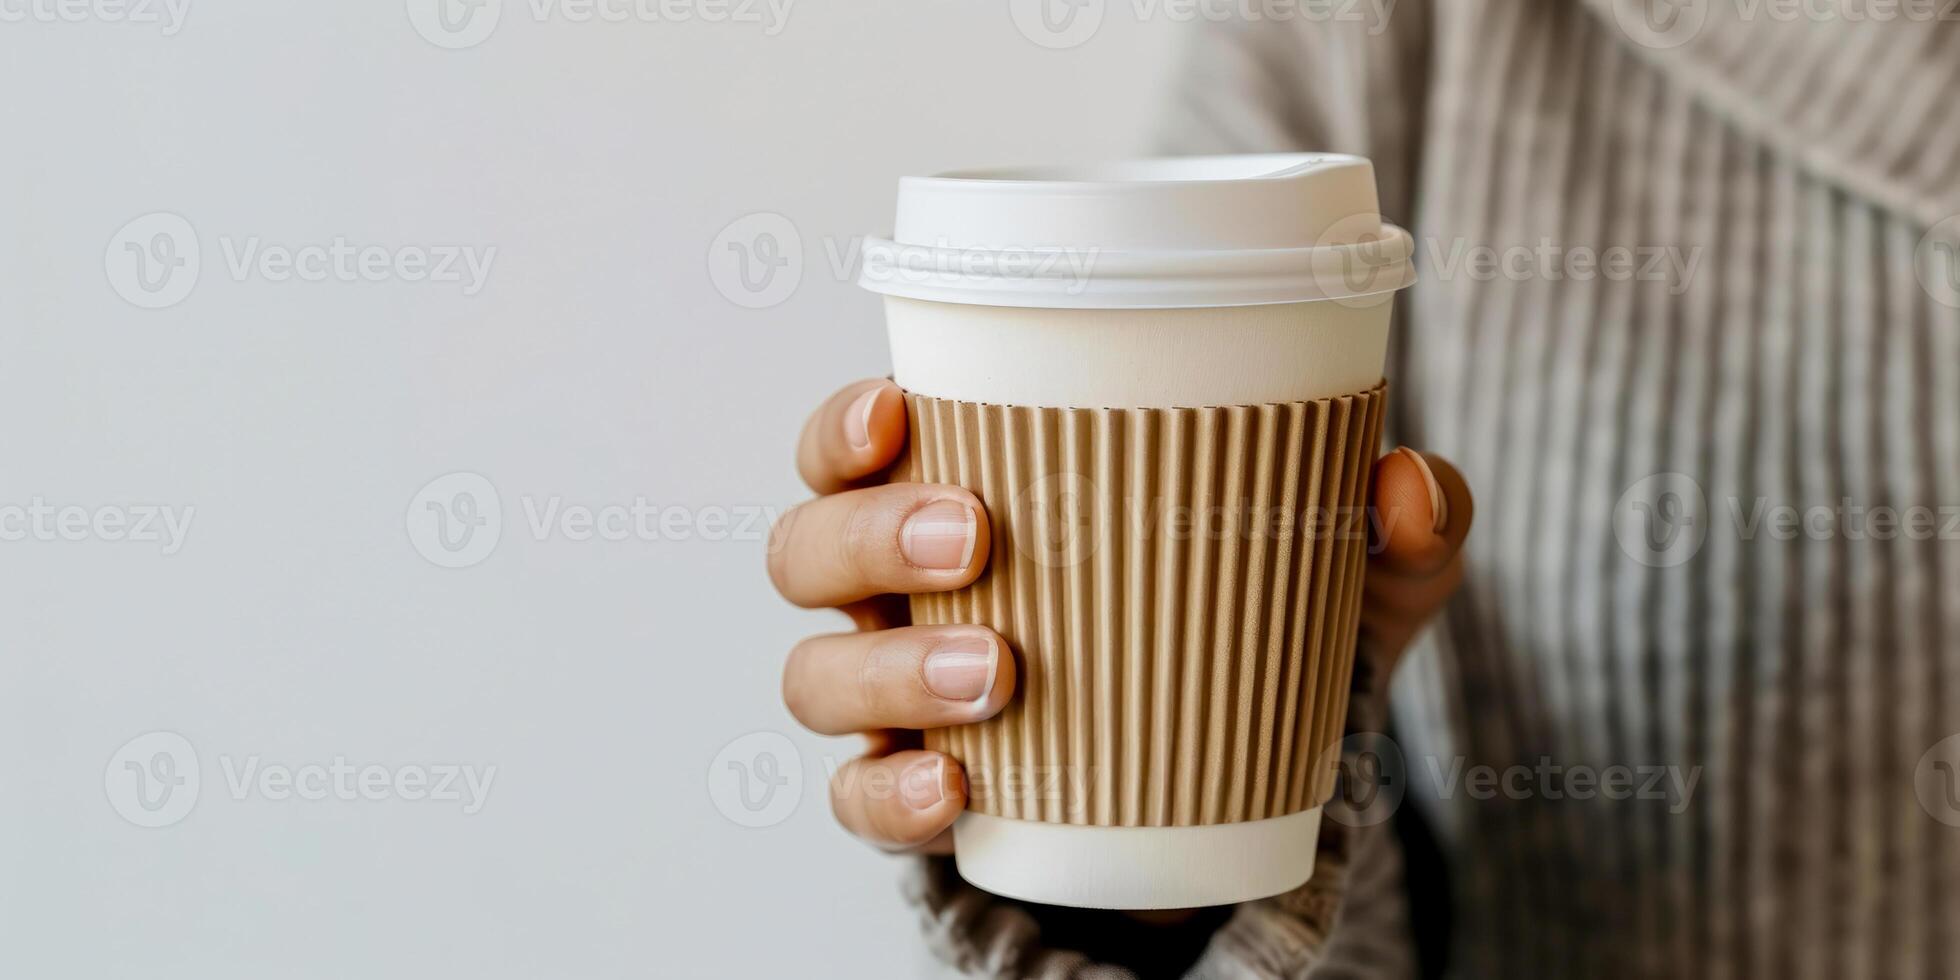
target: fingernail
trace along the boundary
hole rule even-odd
[[[915,566],[924,569],[948,570],[965,568],[974,556],[976,516],[972,508],[956,500],[941,500],[923,507],[908,518],[901,531],[901,550],[906,559]]]
[[[955,639],[940,646],[928,655],[924,664],[925,685],[934,696],[951,701],[976,702],[986,697],[994,683],[998,661],[994,644],[986,637],[974,636]]]
[[[870,420],[878,399],[883,390],[883,386],[877,386],[859,396],[845,412],[844,425],[849,445],[855,450],[869,449],[871,442],[869,428]]]
[[[900,780],[900,793],[907,805],[916,811],[929,809],[944,800],[943,773],[943,757],[934,757],[914,763],[902,773]]]
[[[1426,458],[1420,453],[1408,447],[1399,447],[1397,451],[1415,465],[1425,480],[1433,518],[1433,533],[1441,534],[1448,525],[1447,500]]]

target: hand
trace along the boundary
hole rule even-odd
[[[1376,657],[1379,674],[1385,678],[1415,636],[1443,606],[1460,584],[1464,573],[1460,550],[1472,524],[1473,500],[1467,485],[1456,469],[1445,460],[1403,448],[1385,455],[1377,462],[1372,483],[1369,563],[1366,571],[1361,627],[1366,648]]]
[[[966,805],[965,777],[957,761],[919,747],[918,730],[991,718],[1007,703],[1016,682],[1015,660],[997,633],[980,626],[910,626],[905,594],[953,590],[971,583],[986,564],[990,538],[988,518],[976,497],[959,487],[878,482],[905,445],[906,419],[902,393],[888,380],[856,382],[830,398],[808,421],[798,444],[798,470],[819,497],[786,513],[771,532],[768,569],[779,592],[801,607],[837,607],[851,616],[857,632],[813,636],[796,645],[784,666],[783,695],[794,718],[820,735],[866,734],[871,744],[867,754],[841,768],[830,783],[833,810],[847,830],[884,849],[950,853],[950,826]],[[1447,598],[1462,576],[1458,550],[1470,524],[1471,502],[1462,478],[1447,463],[1397,451],[1377,462],[1373,495],[1375,514],[1361,625],[1376,653],[1390,663]]]
[[[907,426],[903,395],[889,380],[854,383],[829,399],[808,421],[800,439],[797,461],[801,476],[819,496],[784,515],[772,530],[768,570],[779,592],[800,607],[837,607],[851,616],[857,632],[813,636],[795,645],[784,668],[783,695],[794,718],[812,730],[825,735],[867,734],[871,750],[840,769],[831,780],[832,808],[845,828],[878,847],[951,853],[950,826],[966,805],[965,778],[958,763],[941,753],[919,749],[918,729],[956,725],[991,717],[1007,703],[1016,681],[1015,662],[999,635],[981,626],[910,626],[905,594],[952,590],[971,583],[987,563],[990,537],[988,518],[976,497],[959,487],[916,484],[884,484],[878,479],[903,449]]]

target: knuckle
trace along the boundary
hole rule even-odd
[[[881,496],[867,493],[854,500],[842,526],[843,532],[835,544],[838,549],[838,566],[846,570],[859,581],[868,583],[878,581],[877,573],[884,560],[880,548],[896,546],[879,542],[886,521],[885,516],[886,507]]]
[[[887,651],[882,644],[860,658],[855,673],[855,687],[866,716],[887,723],[897,724],[903,722],[902,711],[907,699],[903,687],[906,677],[902,672],[894,669]]]
[[[866,801],[866,810],[871,831],[879,839],[890,844],[902,847],[912,846],[922,840],[917,828],[913,825],[916,821],[905,810],[905,804],[894,792]]]

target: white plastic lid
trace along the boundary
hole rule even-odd
[[[1381,222],[1372,166],[1365,158],[1333,154],[1274,154],[1153,159],[1090,166],[960,171],[901,179],[894,238],[866,241],[859,284],[877,293],[942,302],[1044,308],[1173,308],[1253,305],[1361,297],[1399,289],[1414,282],[1412,241],[1405,231]]]

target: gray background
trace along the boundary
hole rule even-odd
[[[839,384],[886,370],[876,302],[834,273],[828,251],[889,227],[896,177],[957,166],[1126,155],[1141,148],[1183,26],[1112,3],[1099,31],[1068,51],[1032,43],[1001,2],[796,3],[783,23],[537,21],[527,0],[507,0],[493,35],[452,51],[419,36],[401,0],[301,4],[193,1],[180,30],[105,20],[0,22],[0,507],[196,508],[181,550],[89,532],[0,542],[0,975],[12,977],[510,976],[916,976],[926,957],[894,887],[899,868],[834,827],[821,784],[857,745],[800,733],[779,705],[777,668],[794,639],[842,620],[788,608],[767,585],[758,530],[740,540],[586,540],[531,532],[524,505],[631,505],[636,497],[711,535],[717,507],[739,515],[801,499],[789,452],[804,413]],[[224,249],[259,244],[496,247],[480,293],[453,282],[287,281],[230,272]],[[337,758],[390,771],[442,764],[498,767],[478,813],[453,800],[275,798],[231,789],[224,766],[328,764]],[[408,526],[425,484],[453,471],[481,474],[503,508],[495,549],[461,569],[424,560]],[[119,228],[155,211],[179,214],[194,230],[202,265],[187,297],[154,311],[128,302]],[[780,214],[801,240],[801,282],[781,303],[715,285],[735,256],[717,234],[753,211]],[[156,730],[184,736],[201,772],[190,811],[159,829],[134,825],[125,742]],[[789,736],[802,797],[754,830],[728,781],[758,742],[722,749],[757,730]]]

